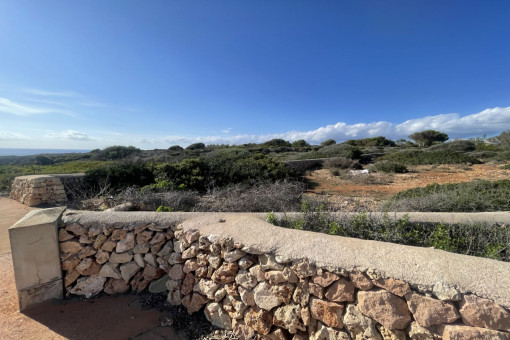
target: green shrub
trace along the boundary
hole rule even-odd
[[[156,210],[156,212],[173,212],[174,210],[173,208],[166,206],[160,205]]]
[[[189,150],[193,150],[204,149],[206,147],[204,143],[195,143],[190,145],[185,149]]]
[[[86,176],[84,180],[86,185],[90,187],[94,187],[103,183],[107,183],[115,190],[120,190],[130,186],[140,186],[140,187],[154,183],[154,179],[153,166],[147,163],[125,161],[114,163],[87,171]]]
[[[336,158],[331,158],[324,161],[324,167],[328,168],[345,169],[362,169],[362,165],[356,160],[351,159],[343,157],[334,157]]]
[[[476,149],[476,145],[473,141],[467,140],[456,140],[445,143],[437,144],[430,147],[429,150],[439,151],[440,150],[447,150],[459,152],[468,152],[475,151]]]
[[[404,173],[408,172],[408,171],[407,167],[403,164],[398,162],[383,160],[375,163],[375,169],[380,172],[391,173]]]
[[[324,147],[336,144],[336,141],[332,139],[329,139],[324,141],[320,144],[323,148]]]
[[[111,146],[99,151],[94,153],[92,157],[93,159],[102,160],[119,160],[127,157],[135,153],[139,153],[141,150],[133,146],[127,146],[129,147],[121,146]]]
[[[404,150],[385,155],[377,159],[381,161],[383,160],[397,162],[407,165],[418,165],[441,164],[462,164],[466,163],[475,164],[481,164],[481,162],[477,159],[464,153],[448,150],[434,151],[408,150]]]
[[[395,142],[386,138],[382,136],[378,136],[378,137],[367,138],[363,139],[352,140],[348,140],[343,143],[348,144],[353,146],[362,147],[384,147],[388,146],[392,147],[396,146]]]
[[[359,159],[362,153],[360,149],[354,146],[346,144],[336,144],[321,148],[318,153],[324,156],[318,158],[344,157],[351,159]]]
[[[299,140],[297,140],[292,143],[291,146],[295,148],[301,148],[310,147],[310,144],[305,141],[306,140],[301,139]]]

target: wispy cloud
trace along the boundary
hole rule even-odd
[[[45,134],[45,138],[57,140],[64,140],[85,141],[89,141],[100,140],[99,138],[93,137],[90,136],[84,133],[74,130],[66,130],[68,131],[58,132],[52,132]]]
[[[40,89],[30,88],[24,88],[22,91],[28,94],[37,95],[37,96],[54,97],[71,97],[76,95],[77,94],[71,91],[49,91]]]
[[[17,132],[1,131],[0,132],[0,140],[5,141],[27,140],[29,139],[28,137],[22,134]]]
[[[67,111],[50,107],[44,106],[29,105],[22,103],[17,102],[4,98],[0,97],[0,113],[13,114],[11,115],[25,116],[53,113],[70,114]]]
[[[220,131],[225,134],[229,134],[232,130],[232,128],[227,128]]]
[[[303,139],[310,143],[317,144],[328,139],[333,139],[337,141],[343,141],[349,139],[383,136],[393,139],[405,138],[414,132],[432,129],[447,133],[452,138],[458,138],[474,136],[497,134],[510,128],[510,107],[501,108],[495,107],[481,112],[461,117],[458,113],[443,114],[408,120],[397,124],[385,121],[367,123],[349,124],[342,122],[307,131],[290,131],[276,134],[254,135],[210,136],[198,137],[170,136],[159,138],[139,140],[144,144],[159,145],[163,144],[170,145],[176,144],[187,145],[198,142],[209,144],[230,144],[259,143],[276,138],[280,138],[291,141]]]

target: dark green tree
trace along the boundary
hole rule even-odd
[[[416,132],[408,136],[409,138],[413,139],[416,143],[420,145],[420,146],[427,147],[431,146],[434,142],[443,142],[449,139],[448,135],[445,133],[440,132],[433,130],[427,130],[420,132]]]
[[[333,145],[336,144],[336,141],[332,139],[328,139],[328,140],[323,141],[320,145],[324,147],[327,146]]]
[[[311,145],[304,140],[302,139],[299,140],[297,140],[292,143],[291,146],[297,148],[308,147]]]

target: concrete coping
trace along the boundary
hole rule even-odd
[[[59,178],[78,177],[82,177],[86,175],[85,173],[76,173],[72,174],[37,174],[33,175],[17,176],[16,179],[24,180],[43,179],[49,179],[57,177]]]
[[[471,293],[490,299],[503,306],[510,309],[510,263],[483,258],[457,254],[431,248],[414,247],[376,241],[364,240],[282,228],[274,226],[264,221],[265,214],[221,213],[166,213],[144,212],[70,212],[63,217],[65,222],[114,224],[123,223],[154,223],[168,226],[181,224],[184,229],[199,230],[201,234],[213,238],[231,238],[234,242],[242,244],[248,252],[261,254],[271,252],[290,261],[306,258],[317,266],[327,268],[364,271],[371,272],[386,278],[390,277],[408,282],[412,285],[424,287],[429,290],[438,282],[454,287],[463,293]]]

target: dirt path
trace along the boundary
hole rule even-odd
[[[75,300],[67,300],[42,304],[23,313],[19,312],[7,229],[14,223],[32,209],[6,198],[0,198],[0,274],[0,329],[0,340],[39,339],[43,340],[50,339],[119,339],[157,339],[184,340],[175,335],[171,327],[161,327],[160,312],[153,309],[142,309],[137,296],[129,295],[114,297],[106,296],[85,301]]]

